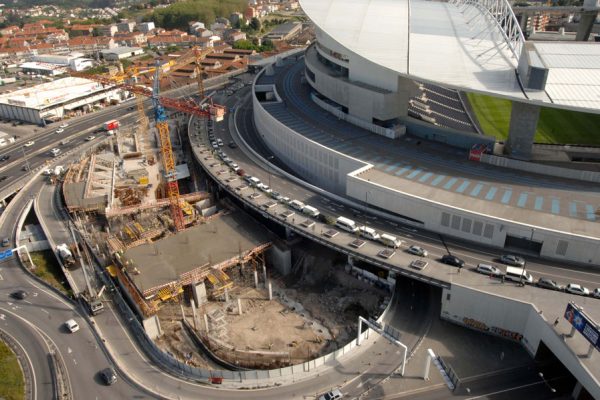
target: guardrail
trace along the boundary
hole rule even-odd
[[[33,376],[32,365],[28,362],[25,361],[29,359],[28,358],[25,349],[8,333],[1,329],[0,330],[0,340],[4,342],[15,354],[24,376],[24,386],[25,398],[29,400],[34,400],[33,381]]]

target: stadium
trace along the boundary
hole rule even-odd
[[[600,242],[598,172],[572,168],[575,156],[589,160],[600,159],[598,148],[569,146],[541,147],[533,144],[542,109],[565,113],[580,113],[580,119],[595,119],[600,111],[600,48],[584,42],[526,42],[509,4],[503,1],[474,2],[388,1],[302,0],[301,5],[316,27],[317,40],[302,55],[278,61],[256,77],[254,85],[253,122],[270,151],[302,179],[324,190],[379,210],[385,218],[473,243],[587,265],[600,263]],[[508,137],[504,143],[484,133],[468,98],[483,95],[509,103]],[[550,163],[528,162],[544,154]]]

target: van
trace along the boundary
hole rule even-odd
[[[383,233],[385,234],[381,234],[378,240],[380,242],[386,246],[391,247],[395,249],[400,247],[402,243],[402,241],[395,236],[387,234]]]
[[[380,236],[374,229],[366,226],[361,226],[360,228],[359,226],[360,235],[365,238],[367,239],[374,240],[379,240]]]
[[[63,146],[69,143],[70,141],[70,139],[66,138],[60,141],[60,145],[64,145]]]
[[[289,202],[289,206],[294,209],[302,212],[304,207],[305,207],[305,204],[297,200],[292,200]]]
[[[260,179],[259,179],[255,177],[250,177],[249,179],[249,183],[254,186],[257,186],[261,183]]]
[[[308,215],[312,217],[318,217],[320,213],[317,209],[309,205],[305,205],[302,209],[302,213]]]
[[[358,231],[358,227],[356,225],[355,221],[352,220],[344,217],[337,217],[335,225],[338,227],[349,232],[354,233]]]
[[[505,279],[510,280],[516,282],[521,282],[521,279],[525,283],[533,283],[533,278],[524,268],[507,266],[506,269]]]

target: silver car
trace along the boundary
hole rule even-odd
[[[526,263],[524,259],[521,257],[515,255],[509,254],[505,254],[500,257],[500,261],[505,264],[509,265],[514,266],[524,267]]]
[[[419,246],[413,245],[407,249],[407,251],[408,253],[419,256],[424,257],[426,257],[428,254],[427,250],[426,250]]]

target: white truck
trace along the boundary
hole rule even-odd
[[[75,264],[75,259],[72,253],[67,244],[63,243],[56,246],[56,249],[60,257],[62,262],[65,266],[65,267],[69,267]]]

